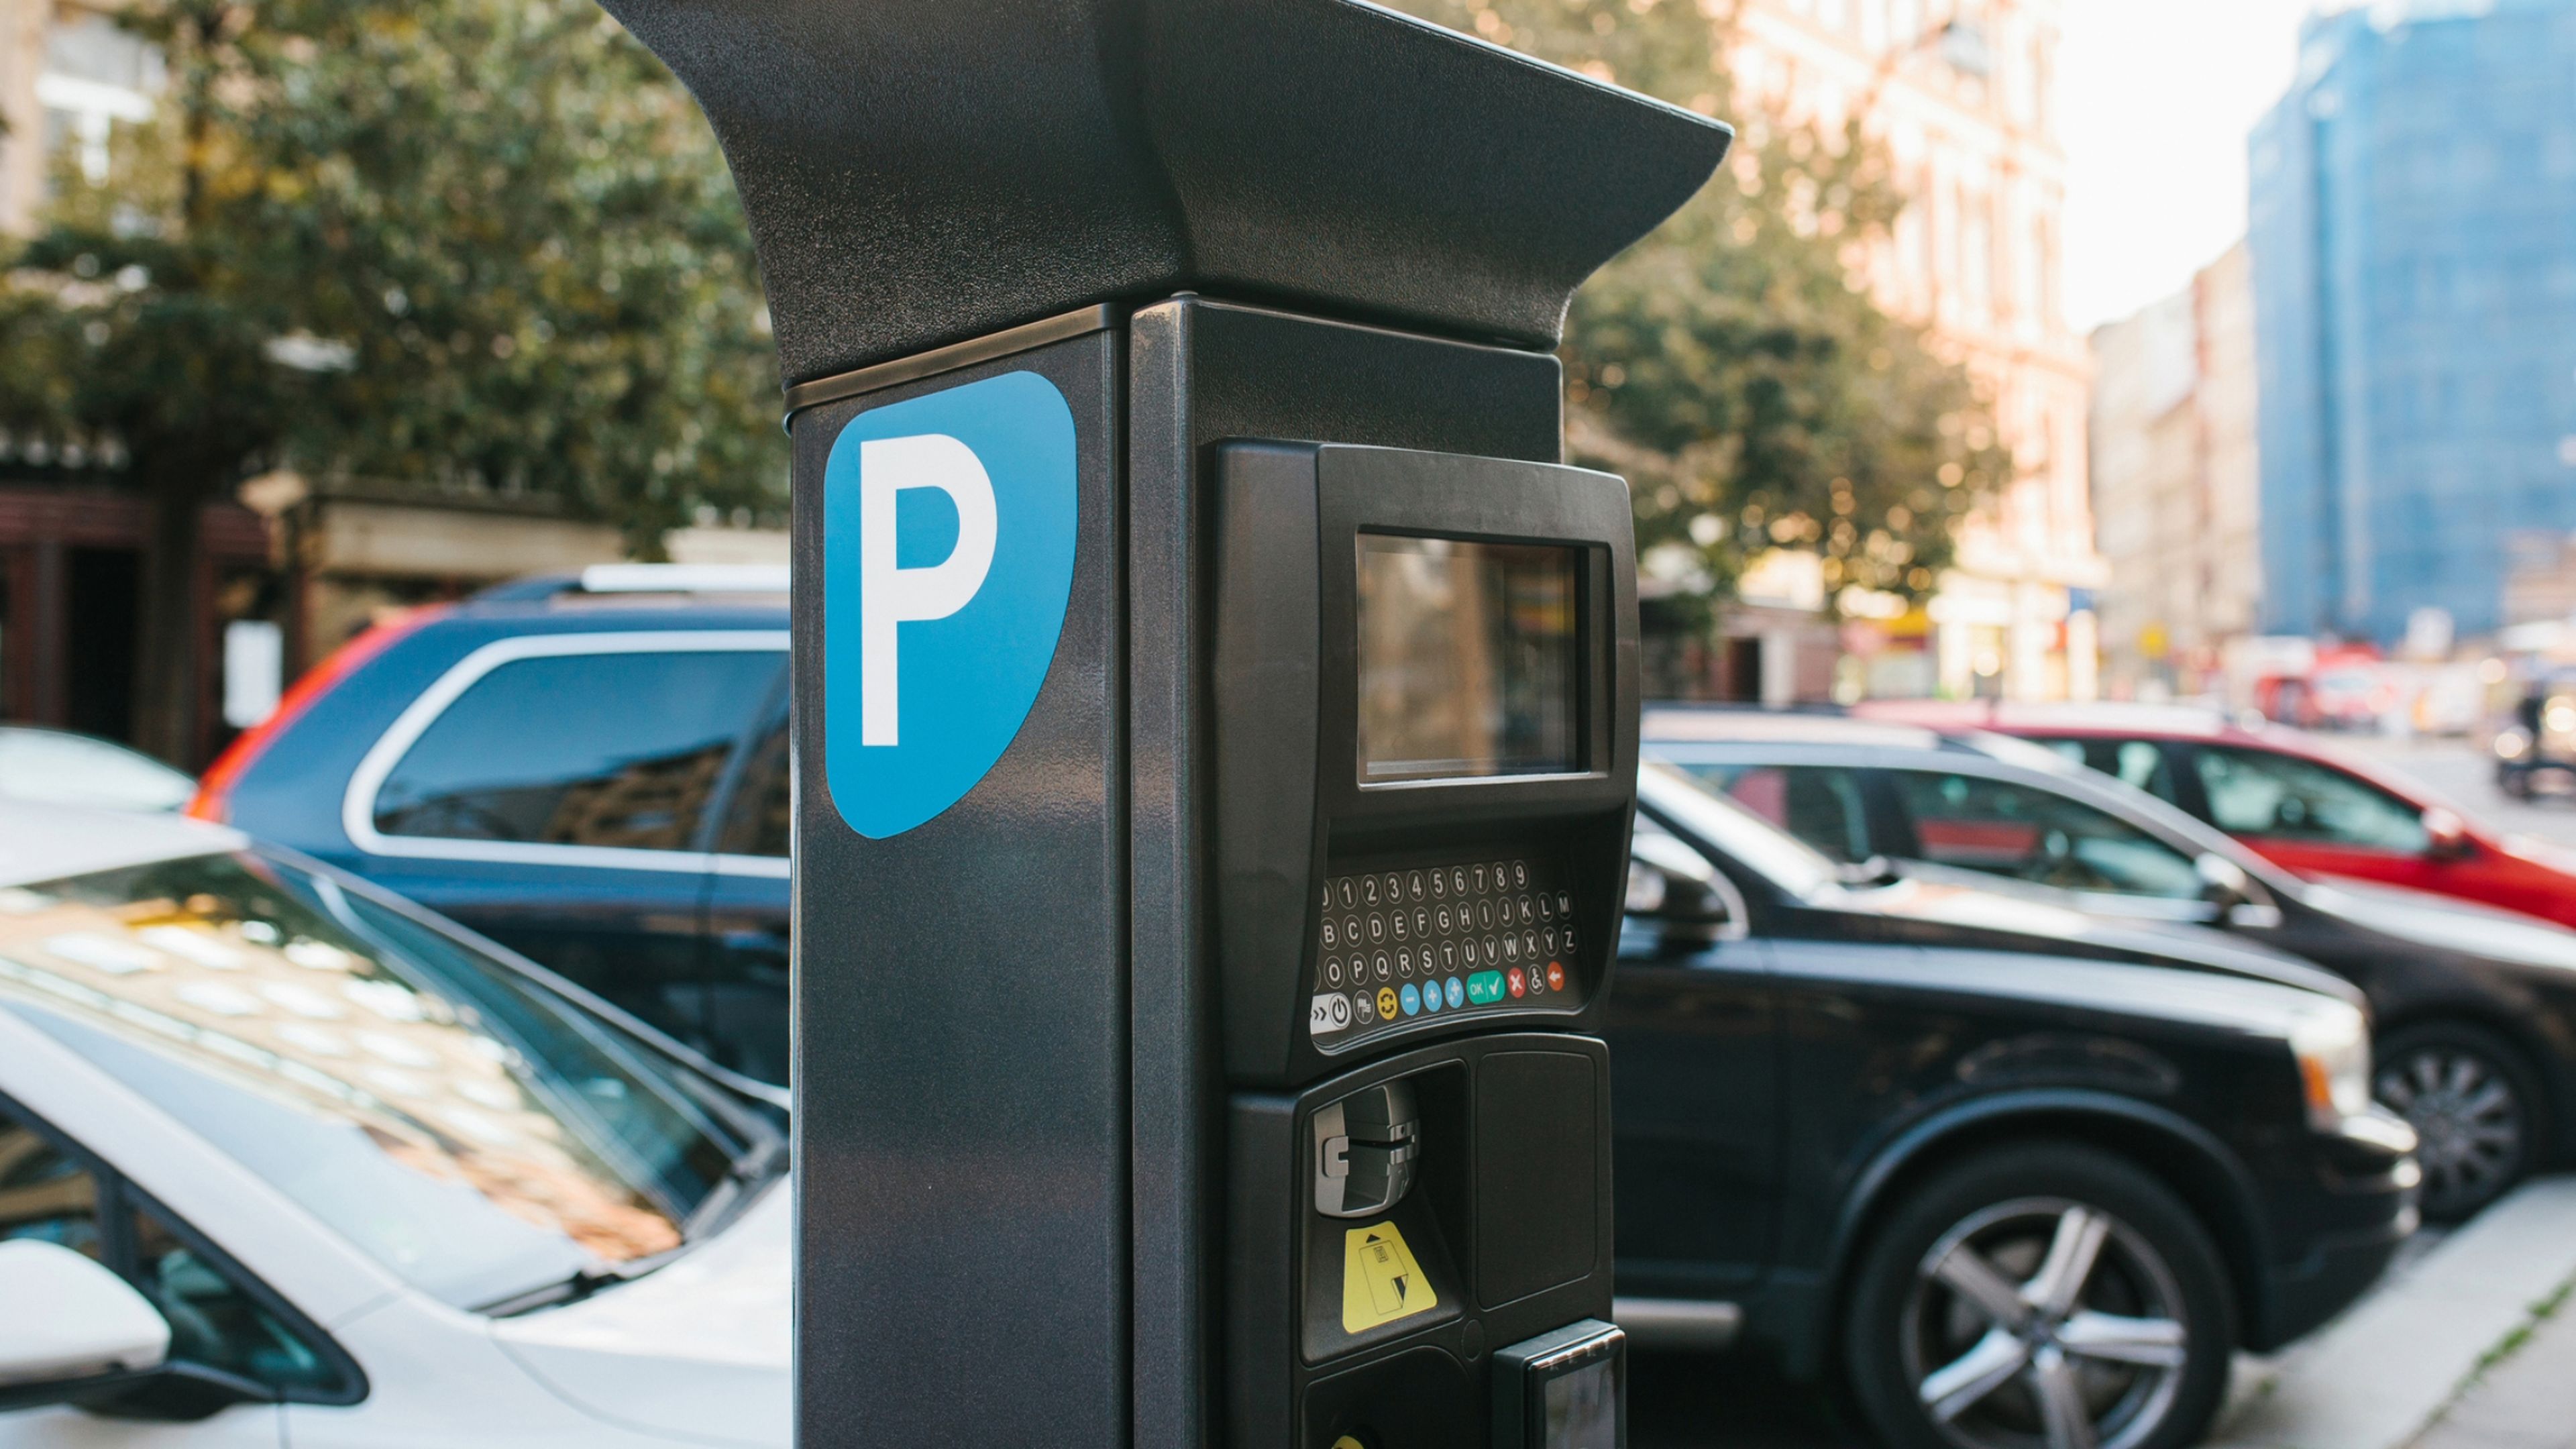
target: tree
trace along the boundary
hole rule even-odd
[[[193,581],[201,506],[270,467],[563,498],[577,513],[616,522],[639,557],[698,506],[774,508],[785,472],[775,362],[748,236],[705,120],[677,81],[588,0],[139,0],[118,17],[163,50],[170,80],[153,120],[121,136],[111,182],[96,185],[67,170],[44,229],[23,248],[0,299],[0,427],[65,435],[118,459],[153,510],[137,713],[146,747],[175,760],[189,748],[197,671]]]
[[[1881,154],[1855,124],[1834,135],[1738,112],[1723,61],[1731,13],[1707,14],[1688,0],[1407,0],[1411,12],[1738,125],[1739,143],[1723,174],[1659,230],[1606,267],[1575,297],[1562,354],[1568,370],[1570,454],[1626,474],[1634,487],[1641,555],[1652,569],[1681,576],[1702,629],[1750,559],[1773,547],[1813,550],[1836,599],[1855,587],[1917,598],[1930,592],[1952,555],[1958,524],[2009,466],[1967,373],[1938,356],[1922,329],[1888,316],[1870,297],[1861,271],[1903,207]]]

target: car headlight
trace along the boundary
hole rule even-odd
[[[2360,1010],[2338,1001],[2318,1004],[2302,1014],[2291,1033],[2291,1047],[2297,1061],[2310,1122],[2318,1131],[2339,1131],[2346,1119],[2363,1115],[2370,1109],[2371,1058],[2367,1024]]]
[[[2494,752],[2501,758],[2507,760],[2520,760],[2530,748],[2530,738],[2520,729],[2501,730],[2494,738],[2493,745]]]

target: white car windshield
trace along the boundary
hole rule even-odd
[[[1811,846],[1719,795],[1688,772],[1659,761],[1649,761],[1640,766],[1640,784],[1643,800],[1686,830],[1795,897],[1807,898],[1837,883],[1837,865]]]
[[[775,1132],[692,1073],[669,1064],[637,1039],[444,931],[355,886],[256,851],[165,860],[0,891],[0,1005],[133,1089],[423,1291],[460,1308],[492,1305],[668,1254],[744,1186],[744,1165],[777,1157]]]

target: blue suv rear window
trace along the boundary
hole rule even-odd
[[[473,684],[428,726],[387,775],[371,806],[374,825],[384,835],[665,850],[691,849],[732,750],[785,668],[782,652],[756,651],[576,654],[528,658],[499,665]]]

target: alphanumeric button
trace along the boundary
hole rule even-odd
[[[1555,953],[1559,948],[1559,932],[1552,926],[1541,931],[1541,937],[1546,951],[1551,954]]]
[[[1459,957],[1459,947],[1455,941],[1444,941],[1439,945],[1440,960],[1442,969],[1452,971],[1457,970]]]
[[[1494,915],[1493,906],[1490,901],[1479,901],[1477,909],[1477,917],[1480,928],[1491,929],[1494,924]]]
[[[1521,953],[1518,937],[1506,935],[1501,940],[1504,960],[1517,962]]]
[[[1433,918],[1440,933],[1447,934],[1453,929],[1454,919],[1450,908],[1444,905],[1437,908]]]
[[[1529,881],[1529,874],[1526,862],[1515,861],[1512,865],[1513,882],[1516,889],[1526,889]]]
[[[1359,916],[1351,915],[1344,918],[1342,923],[1343,939],[1346,945],[1356,946],[1362,942],[1362,928]]]
[[[1476,892],[1481,893],[1488,889],[1488,868],[1481,863],[1473,867],[1473,887]]]
[[[1499,891],[1510,889],[1509,867],[1507,863],[1497,861],[1493,866],[1495,889]]]
[[[1406,882],[1409,897],[1417,902],[1423,900],[1426,894],[1426,883],[1424,873],[1419,869],[1409,872]]]
[[[1409,979],[1414,975],[1415,963],[1413,953],[1408,949],[1395,952],[1395,962],[1397,974],[1400,978]]]
[[[1469,892],[1468,875],[1464,867],[1452,867],[1449,873],[1452,892],[1462,896]]]
[[[1500,949],[1498,939],[1488,936],[1482,941],[1482,955],[1487,965],[1498,964],[1500,960]]]
[[[1571,909],[1569,893],[1561,891],[1556,894],[1556,904],[1559,915],[1570,914]]]
[[[1540,892],[1537,898],[1537,903],[1540,915],[1544,919],[1553,919],[1556,914],[1556,910],[1553,897],[1545,892]]]
[[[1538,937],[1536,932],[1525,930],[1520,937],[1524,954],[1534,960],[1539,956],[1540,952]]]
[[[1342,983],[1343,967],[1339,958],[1328,958],[1325,964],[1324,973],[1326,984],[1331,987],[1339,987]]]
[[[1328,917],[1321,922],[1321,939],[1323,946],[1329,949],[1337,949],[1341,943],[1339,930],[1335,921]]]
[[[1445,898],[1448,893],[1448,882],[1447,873],[1443,870],[1434,867],[1429,873],[1429,884],[1432,898],[1436,900]]]
[[[1359,884],[1359,894],[1362,904],[1373,907],[1380,903],[1378,882],[1375,876],[1361,877]]]
[[[1391,913],[1391,927],[1394,938],[1400,942],[1409,939],[1411,933],[1408,913],[1400,909]]]
[[[1384,915],[1372,914],[1368,920],[1369,941],[1372,945],[1381,943],[1386,939],[1387,925]]]
[[[1564,951],[1571,953],[1578,949],[1578,943],[1575,929],[1569,925],[1562,930],[1562,942]]]
[[[1535,917],[1533,902],[1528,896],[1524,895],[1517,900],[1517,915],[1520,922],[1525,925],[1532,923]]]
[[[1356,904],[1356,894],[1353,881],[1347,876],[1338,881],[1336,888],[1340,905],[1346,910],[1353,908]]]
[[[1391,871],[1384,874],[1383,879],[1385,895],[1389,905],[1401,900],[1402,881],[1397,873]]]
[[[1377,981],[1384,982],[1393,978],[1393,965],[1387,952],[1379,951],[1370,959]]]

